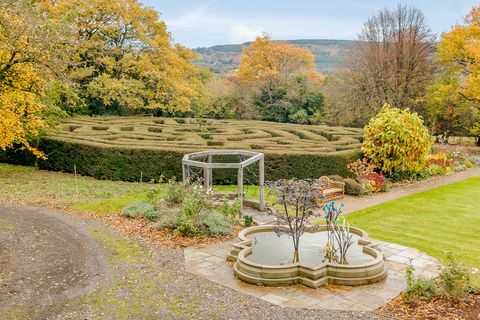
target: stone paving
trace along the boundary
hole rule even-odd
[[[226,258],[232,247],[234,241],[229,241],[221,244],[201,245],[184,248],[185,262],[185,267],[187,271],[238,291],[254,296],[271,303],[285,307],[321,309],[352,311],[372,311],[386,304],[392,299],[400,294],[406,288],[405,277],[405,270],[410,262],[416,268],[416,274],[428,278],[437,276],[437,263],[435,259],[415,249],[391,243],[379,242],[387,264],[388,272],[386,280],[370,285],[350,287],[346,286],[328,286],[317,289],[313,289],[302,285],[297,285],[285,287],[267,287],[248,284],[236,279],[233,273],[232,265],[226,262]]]

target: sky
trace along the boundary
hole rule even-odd
[[[378,0],[288,0],[181,0],[139,0],[147,6],[155,8],[161,15],[161,19],[165,21],[174,41],[190,48],[210,46],[220,44],[235,44],[254,40],[256,36],[266,32],[274,39],[279,40],[302,39],[343,39],[350,40],[355,38],[365,21],[379,10],[386,7],[393,8],[397,5],[398,1]],[[399,2],[406,5],[413,5],[422,10],[431,29],[437,34],[447,31],[454,25],[462,22],[464,17],[474,5],[480,5],[480,0],[404,0]]]

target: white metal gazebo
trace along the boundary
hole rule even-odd
[[[260,191],[259,208],[262,212],[265,208],[264,195],[264,154],[258,152],[239,150],[209,150],[193,153],[185,154],[182,161],[182,172],[184,181],[190,179],[190,167],[202,168],[203,172],[203,183],[206,188],[212,188],[212,183],[213,169],[237,169],[237,196],[243,207],[243,195],[244,168],[258,161],[259,163],[259,183]],[[215,156],[225,156],[238,157],[236,162],[213,162]]]

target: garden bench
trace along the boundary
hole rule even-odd
[[[320,202],[323,203],[338,199],[344,198],[344,193],[345,183],[333,180],[325,176],[319,178],[321,187],[320,192]]]

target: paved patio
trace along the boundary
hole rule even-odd
[[[405,270],[411,259],[411,263],[416,269],[416,274],[427,278],[431,278],[437,275],[436,260],[416,249],[390,243],[379,242],[387,262],[388,274],[386,280],[375,284],[354,287],[340,286],[328,286],[317,289],[313,289],[302,285],[283,287],[266,287],[247,284],[235,278],[232,269],[232,265],[226,262],[226,257],[235,241],[230,241],[221,244],[201,245],[184,248],[185,262],[185,267],[187,271],[238,291],[254,296],[271,303],[285,307],[321,309],[352,311],[372,311],[386,304],[392,299],[400,294],[406,288],[405,277]]]

